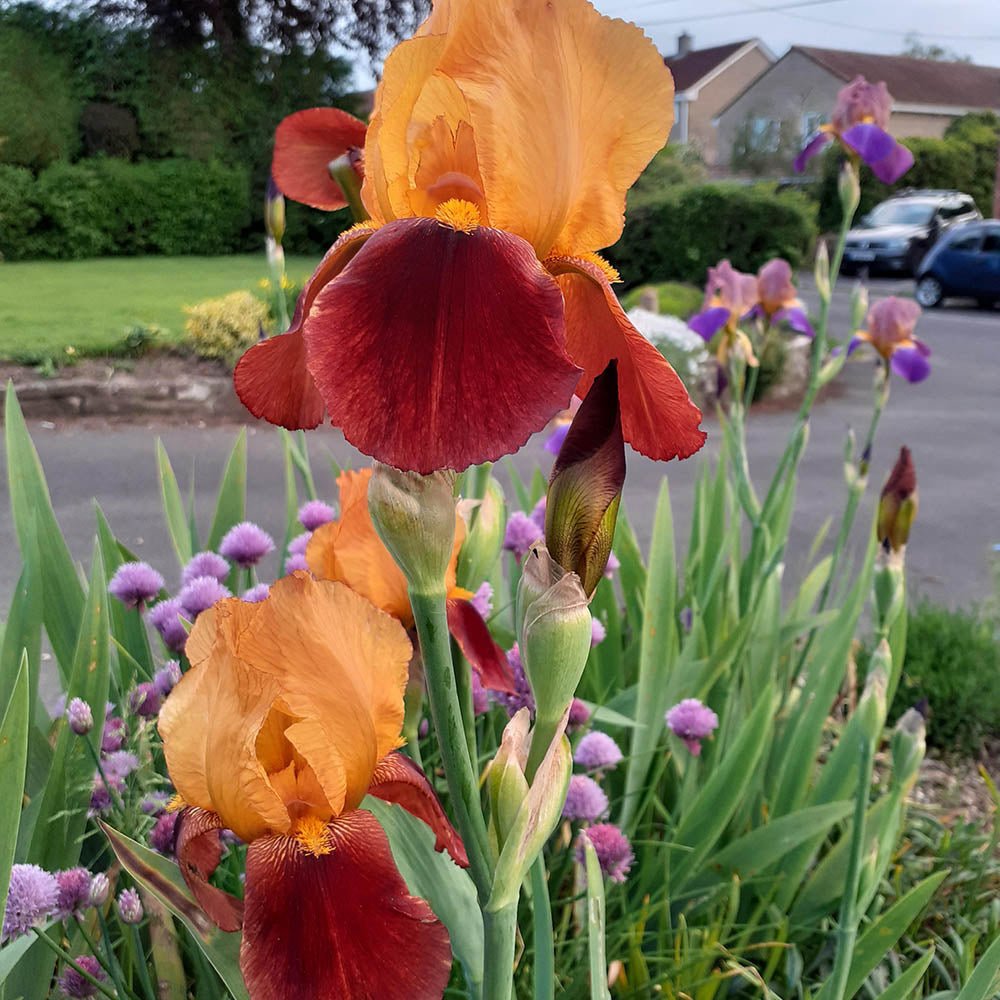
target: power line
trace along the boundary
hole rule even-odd
[[[745,8],[723,12],[717,12],[701,15],[689,15],[684,17],[663,19],[655,21],[643,21],[644,27],[652,27],[671,24],[720,19],[737,16],[743,16],[749,13],[767,13],[785,11],[795,8],[845,2],[845,0],[793,0],[793,2],[778,4],[766,8],[760,7]]]

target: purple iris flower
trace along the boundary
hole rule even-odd
[[[848,355],[864,343],[870,344],[896,375],[912,383],[923,381],[930,374],[930,348],[915,336],[913,332],[922,310],[913,300],[891,296],[874,304],[869,311],[865,329],[857,332],[848,346]]]
[[[830,122],[811,138],[795,160],[794,167],[797,172],[802,172],[808,162],[835,138],[846,148],[870,167],[877,178],[887,184],[895,183],[913,165],[913,155],[907,148],[896,141],[887,131],[892,103],[892,99],[883,81],[872,85],[862,76],[857,76],[854,80],[839,91]]]

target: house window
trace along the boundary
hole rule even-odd
[[[780,121],[765,117],[752,117],[749,122],[749,147],[756,152],[774,153],[780,149],[781,135]]]
[[[805,140],[812,136],[824,122],[824,116],[822,112],[816,112],[810,111],[802,114],[801,122],[802,130],[802,139]]]

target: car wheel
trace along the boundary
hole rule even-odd
[[[918,303],[925,308],[932,308],[940,305],[944,297],[944,289],[941,282],[934,275],[928,274],[921,277],[917,283],[915,296]]]

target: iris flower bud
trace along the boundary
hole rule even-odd
[[[613,360],[594,382],[575,416],[554,464],[550,478],[545,518],[545,539],[552,556],[559,565],[577,574],[588,598],[592,596],[604,573],[611,550],[626,469],[618,394],[617,363]]]
[[[404,574],[410,587],[418,593],[432,594],[444,591],[446,574],[452,556],[455,534],[454,472],[443,470],[426,475],[402,471],[376,462],[368,491],[369,510],[377,533]]]
[[[458,569],[459,584],[467,588],[475,587],[484,580],[488,579],[499,557],[504,540],[505,508],[505,499],[502,487],[492,476],[488,482],[484,496],[472,512],[472,523],[460,554]]]

